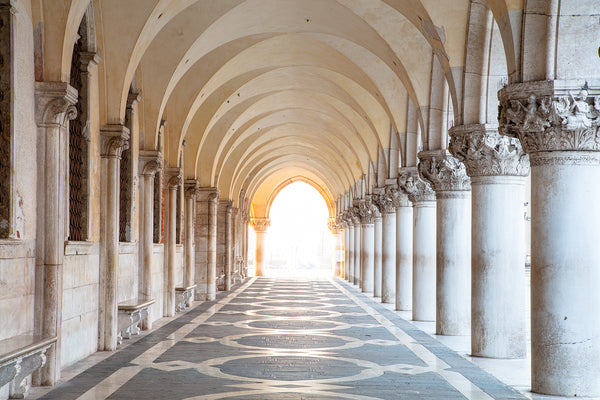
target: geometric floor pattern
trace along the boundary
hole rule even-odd
[[[336,399],[372,400],[377,399],[526,399],[519,392],[509,387],[351,286],[339,280],[311,280],[252,278],[231,293],[221,294],[215,302],[205,302],[44,395],[41,399],[80,400],[107,399],[168,399],[172,400],[227,399],[237,400]]]

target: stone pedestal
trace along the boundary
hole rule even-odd
[[[219,191],[215,188],[208,187],[206,188],[199,188],[197,193],[196,212],[195,247],[196,253],[195,257],[196,267],[196,300],[215,300],[217,290],[216,286],[217,238],[217,220]]]
[[[466,173],[465,166],[446,150],[419,152],[419,172],[422,178],[431,183],[436,195],[437,222],[436,295],[436,335],[470,335],[471,300],[471,203],[470,180]]]
[[[255,265],[256,265],[255,272],[255,276],[263,276],[266,264],[266,248],[267,244],[266,240],[267,230],[270,225],[270,220],[266,218],[255,218],[251,220],[251,222],[256,234]]]
[[[403,190],[407,193],[413,205],[414,228],[413,235],[413,292],[412,307],[413,321],[434,321],[436,316],[436,211],[435,194],[429,184],[421,179],[416,168],[406,169],[402,171],[399,181]]]
[[[545,81],[511,85],[499,92],[501,106],[500,121],[502,133],[519,139],[530,158],[531,166],[531,314],[532,392],[561,396],[594,397],[600,395],[600,293],[597,286],[600,281],[600,185],[600,84],[590,89],[587,82]]]
[[[62,316],[63,268],[65,232],[65,206],[67,193],[66,170],[68,155],[68,122],[76,117],[76,110],[74,105],[77,100],[77,91],[67,84],[60,82],[36,82],[36,120],[39,138],[45,141],[44,166],[43,170],[46,190],[42,194],[44,207],[41,213],[44,234],[42,248],[44,272],[42,334],[46,337],[56,337],[60,338],[46,351],[47,362],[42,370],[41,383],[48,386],[56,384],[60,378],[61,361],[60,354]],[[4,29],[11,29],[11,23]]]
[[[401,311],[405,311],[412,310],[412,291],[413,269],[413,208],[406,194],[399,191],[393,196],[396,213],[396,310]]]
[[[155,174],[162,169],[163,160],[161,152],[148,150],[141,150],[139,155],[140,159],[139,163],[140,175],[140,229],[139,256],[140,262],[138,265],[138,291],[139,297],[149,299],[153,298],[152,294],[153,284],[152,280],[153,260],[153,240],[154,190],[154,182]],[[152,320],[149,316],[142,321],[142,330],[148,330],[152,329]]]
[[[177,191],[182,182],[182,171],[178,169],[170,171],[170,176],[168,182],[168,198],[167,239],[167,269],[166,296],[165,300],[166,306],[165,308],[166,312],[164,316],[171,317],[175,315],[176,302],[175,295],[176,280],[175,276],[176,270],[176,238],[177,200]]]
[[[451,130],[450,152],[465,164],[472,183],[472,252],[471,351],[473,356],[496,358],[521,358],[526,356],[524,264],[524,230],[523,207],[525,177],[529,171],[528,159],[517,140],[499,135],[496,127],[481,125],[456,126]]]

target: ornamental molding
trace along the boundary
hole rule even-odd
[[[429,182],[435,192],[448,191],[466,191],[471,190],[471,184],[469,176],[467,174],[465,165],[456,158],[452,156],[448,150],[443,149],[432,151],[423,151],[418,154],[419,161],[418,168],[420,177]]]
[[[219,199],[220,192],[217,188],[213,187],[201,187],[197,189],[196,197],[196,201],[201,202],[215,202]]]
[[[101,126],[100,132],[102,143],[102,148],[101,157],[115,157],[120,158],[123,151],[127,150],[129,147],[129,143],[130,133],[128,128],[119,124],[113,124],[109,125]]]
[[[418,169],[415,167],[408,167],[400,169],[398,181],[401,189],[407,194],[409,199],[412,203],[430,201],[436,201],[435,193],[429,183],[425,181],[419,176]]]
[[[600,84],[592,88],[588,87],[588,82],[578,81],[538,81],[509,85],[498,92],[499,104],[499,130],[501,134],[519,139],[526,153],[557,151],[600,151]]]
[[[449,148],[450,153],[464,164],[468,177],[489,176],[529,176],[529,158],[522,148],[518,139],[500,135],[496,125],[485,124],[458,125],[449,130],[450,139]]]
[[[355,226],[359,226],[361,223],[361,218],[360,211],[358,205],[354,205],[349,211],[349,216],[351,220],[351,223]]]
[[[395,213],[397,205],[396,205],[399,192],[397,186],[398,185],[389,185],[381,189],[381,193],[376,197],[377,205],[379,209],[382,214],[390,214]]]
[[[266,218],[252,218],[250,221],[251,225],[257,233],[258,232],[266,232],[268,228],[270,225],[270,219]]]
[[[139,155],[139,169],[141,175],[147,175],[154,176],[157,172],[162,170],[163,164],[163,157],[161,152],[156,150],[140,150]]]

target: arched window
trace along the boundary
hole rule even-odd
[[[77,112],[76,118],[70,122],[69,127],[69,230],[68,239],[74,241],[84,241],[88,239],[89,197],[89,143],[88,82],[88,69],[90,58],[88,38],[87,13],[81,22],[78,32],[78,38],[74,45],[71,67],[70,85],[78,91]]]

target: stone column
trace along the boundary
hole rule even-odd
[[[103,179],[101,193],[101,221],[100,260],[99,345],[99,351],[115,350],[117,346],[118,324],[118,282],[119,254],[119,200],[120,178],[120,162],[121,152],[128,146],[129,132],[127,128],[121,125],[109,125],[101,127],[102,149],[102,175]]]
[[[167,239],[167,270],[166,295],[165,301],[166,303],[166,316],[171,317],[175,315],[176,301],[175,297],[176,277],[176,238],[177,200],[177,191],[182,182],[182,171],[177,168],[170,172],[168,184],[169,198],[168,197]]]
[[[242,222],[243,246],[243,269],[242,274],[244,278],[248,277],[248,233],[250,220],[247,212],[244,212],[244,216]]]
[[[233,259],[232,255],[233,251],[233,231],[232,222],[233,202],[229,201],[226,207],[225,222],[225,290],[230,291],[232,284],[233,264]]]
[[[405,311],[412,310],[412,303],[413,259],[413,208],[406,194],[399,190],[390,192],[396,212],[396,306],[396,310],[401,311]]]
[[[471,325],[471,204],[470,180],[466,173],[465,166],[445,149],[441,150],[419,152],[418,156],[420,160],[418,168],[421,177],[430,183],[436,193],[437,211],[437,237],[436,244],[437,248],[436,273],[437,280],[436,301],[436,335],[470,335]]]
[[[377,207],[378,211],[374,219],[374,262],[373,287],[374,297],[381,297],[382,287],[382,260],[383,226],[382,215],[379,209],[378,203],[376,201],[375,206]]]
[[[358,211],[358,207],[353,207],[352,216],[354,227],[353,231],[354,235],[354,248],[353,246],[354,254],[354,265],[353,284],[359,287],[361,286],[361,229],[360,214]]]
[[[338,253],[341,249],[340,239],[340,235],[341,231],[337,223],[336,218],[328,218],[328,227],[333,237],[332,256],[332,268],[334,277],[340,277],[340,263],[338,263]]]
[[[600,275],[600,132],[600,87],[588,88],[588,83],[581,81],[545,81],[510,85],[499,92],[501,106],[500,127],[501,133],[518,138],[529,155],[531,164],[531,316],[532,392],[561,396],[594,397],[600,396]]]
[[[270,225],[270,220],[266,218],[254,218],[250,221],[256,233],[256,241],[255,266],[256,264],[255,276],[263,276],[266,264],[266,247],[267,245],[266,236],[268,228]]]
[[[195,283],[194,274],[194,267],[195,263],[194,254],[194,223],[196,195],[199,187],[198,181],[193,179],[185,181],[185,235],[184,250],[185,254],[184,285],[186,287],[193,285]],[[186,306],[191,306],[192,300],[193,299],[189,298]]]
[[[360,274],[360,279],[362,292],[372,292],[374,289],[374,260],[375,238],[374,224],[376,218],[381,218],[381,215],[370,197],[368,199],[364,199],[359,202],[358,207],[361,219],[361,245],[360,249],[361,259],[360,263],[361,267]]]
[[[413,205],[414,228],[413,237],[413,289],[412,312],[413,320],[420,321],[434,321],[436,316],[436,303],[435,299],[436,287],[436,211],[435,194],[429,184],[421,179],[416,168],[405,168],[400,178],[403,190],[408,193],[409,198]]]
[[[154,205],[154,182],[155,174],[162,169],[163,162],[162,155],[159,151],[141,150],[139,155],[140,159],[139,166],[141,178],[140,185],[140,197],[141,201],[140,214],[140,237],[139,247],[140,261],[138,273],[138,293],[139,297],[146,299],[153,299],[153,281],[152,277],[153,267],[153,227]],[[150,315],[142,321],[142,329],[147,330],[152,329],[152,320]]]
[[[46,190],[42,193],[44,207],[41,213],[43,217],[44,237],[39,239],[43,263],[43,311],[41,333],[45,336],[57,336],[59,340],[46,351],[47,362],[42,370],[41,379],[42,386],[50,386],[56,384],[60,378],[61,362],[60,358],[61,350],[62,300],[63,284],[63,266],[65,234],[65,203],[67,199],[66,165],[68,157],[68,122],[76,117],[76,110],[74,106],[78,97],[77,91],[65,82],[36,82],[35,91],[36,122],[39,134],[45,148],[43,172],[44,186]]]
[[[354,228],[354,223],[353,219],[349,213],[346,218],[347,224],[347,230],[348,234],[347,241],[348,245],[347,258],[347,271],[346,280],[351,283],[354,283],[354,268],[355,254],[354,256],[355,251]]]
[[[394,194],[397,190],[397,186],[386,186],[385,191],[379,198],[379,208],[382,214],[382,263],[381,286],[381,299],[382,303],[390,303],[395,301],[396,291],[396,211],[393,200]]]
[[[195,242],[196,282],[198,285],[196,289],[196,300],[207,300],[211,301],[216,299],[216,266],[217,256],[216,251],[217,243],[217,212],[219,193],[217,188],[210,187],[198,188],[196,207],[196,226],[194,230],[195,236]]]
[[[496,358],[521,358],[526,356],[526,335],[524,271],[524,229],[523,206],[525,178],[529,171],[528,158],[523,152],[518,140],[500,136],[496,126],[482,125],[456,126],[450,130],[450,152],[465,164],[472,183],[472,242],[471,262],[472,266],[471,345],[473,356]]]

